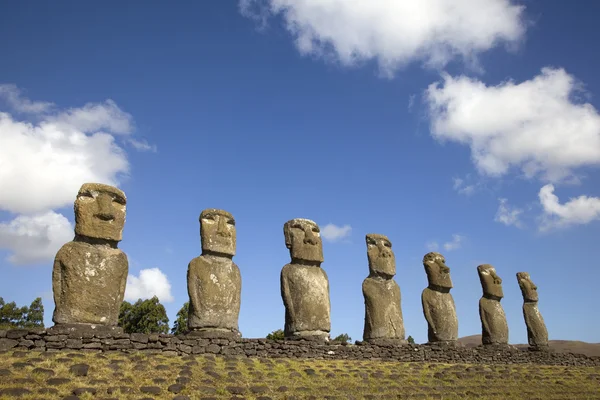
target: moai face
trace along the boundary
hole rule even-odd
[[[298,218],[289,221],[284,224],[284,233],[286,246],[290,251],[290,255],[292,260],[300,260],[319,263],[323,262],[323,257],[322,240],[320,234],[320,230],[316,223],[310,220]]]
[[[539,299],[537,289],[537,287],[531,280],[529,273],[525,272],[517,272],[516,276],[525,302],[537,302]]]
[[[79,191],[74,205],[75,217],[75,231],[76,235],[99,239],[103,239],[113,241],[121,241],[126,215],[126,199],[125,195],[122,191],[115,187],[103,184],[93,183],[84,183]]]
[[[445,263],[445,258],[442,254],[435,252],[430,252],[424,256],[423,261],[428,280],[429,285],[437,286],[442,288],[451,289],[453,286],[450,274],[450,268]]]
[[[229,256],[234,256],[236,248],[236,234],[235,221],[232,215],[227,211],[216,209],[207,209],[202,211],[199,218],[200,222],[200,228],[202,252],[217,253]]]
[[[503,298],[502,279],[497,275],[494,267],[488,264],[484,264],[477,267],[484,295],[494,296],[498,298]]]
[[[369,265],[370,274],[381,276],[390,280],[396,273],[395,255],[392,250],[392,245],[390,240],[386,236],[377,234],[367,234],[366,237],[367,252]]]

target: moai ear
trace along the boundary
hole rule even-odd
[[[292,221],[289,221],[284,224],[284,235],[286,248],[290,249],[292,245],[291,230],[291,225]]]

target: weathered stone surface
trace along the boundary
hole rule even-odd
[[[527,328],[528,340],[529,345],[534,348],[545,349],[548,347],[548,331],[542,316],[538,308],[538,300],[539,298],[536,285],[531,280],[529,273],[525,272],[518,272],[516,275],[524,299],[523,310],[523,314]]]
[[[126,209],[126,196],[122,191],[115,187],[103,184],[93,183],[87,183],[82,185],[78,193],[74,208],[76,225],[75,230],[76,235],[81,236],[118,242],[122,240],[122,231],[125,223]]]
[[[119,309],[123,299],[128,270],[128,263],[126,255],[116,247],[121,238],[125,220],[126,200],[123,192],[111,186],[100,184],[84,184],[79,191],[75,204],[75,239],[61,247],[56,256],[53,269],[53,284],[54,300],[56,305],[52,320],[57,324],[94,324],[112,326],[117,324]]]
[[[280,358],[357,360],[374,359],[416,362],[418,366],[425,362],[436,362],[452,364],[526,364],[600,367],[600,357],[592,357],[580,354],[539,351],[531,351],[503,345],[469,348],[460,346],[453,342],[439,342],[422,345],[407,344],[402,346],[393,341],[379,340],[356,342],[356,345],[344,345],[318,340],[291,340],[279,341],[263,339],[242,339],[238,340],[214,339],[196,339],[202,346],[201,356],[186,356],[184,352],[161,349],[151,350],[158,354],[179,354],[186,365],[199,365],[194,359],[202,360],[203,366],[200,381],[188,374],[194,370],[185,367],[181,368],[180,375],[173,383],[189,386],[194,391],[198,382],[208,384],[225,379],[229,380],[227,373],[221,374],[215,372],[218,357],[226,362],[225,369],[234,371],[239,362],[248,363],[249,367],[259,362],[271,370],[275,364],[288,365],[287,361]],[[85,350],[75,351],[66,349],[66,340],[62,342],[49,342],[57,345],[56,350],[67,351],[66,356],[56,357],[55,349],[47,350],[44,357],[29,357],[40,355],[30,350],[8,352],[15,357],[27,359],[23,365],[35,379],[29,378],[16,378],[11,381],[29,387],[44,376],[30,366],[44,360],[48,357],[69,367],[77,356],[83,356]],[[133,355],[125,359],[109,360],[109,367],[131,361],[139,364],[134,367],[134,371],[143,370],[149,371],[149,365],[145,355]],[[47,385],[64,384],[82,380],[76,376],[71,380],[59,377],[53,377],[48,380]],[[254,371],[250,373],[257,383],[265,377],[272,377],[275,371],[255,376],[258,371]],[[182,342],[190,338],[183,336],[175,337],[161,334],[161,338]],[[91,386],[107,384],[105,379],[93,379],[86,382]],[[0,370],[0,374],[5,380],[14,376],[9,369]],[[329,371],[322,369],[314,369],[318,376],[327,377]],[[304,373],[294,371],[289,374],[290,378],[303,377]],[[365,377],[379,375],[378,371],[365,371]],[[226,355],[216,357],[209,353],[209,348],[214,348],[216,353]],[[53,336],[44,333],[40,334],[41,342]],[[103,335],[105,339],[118,340],[119,335],[112,339]],[[101,352],[97,357],[107,359]],[[167,389],[168,384],[164,384],[163,390]],[[275,359],[274,363],[265,358]],[[70,386],[69,391],[78,386]],[[105,348],[97,351],[110,351]],[[350,376],[345,373],[338,376]],[[115,376],[122,374],[122,369]],[[390,379],[398,379],[389,375]],[[161,371],[162,367],[155,370]]]
[[[502,279],[497,275],[494,267],[488,264],[484,264],[477,267],[478,272],[483,291],[483,295],[479,303],[479,312],[482,324],[482,344],[487,345],[504,345],[508,344],[508,327],[504,311],[500,301],[503,297],[502,283]]]
[[[330,314],[329,281],[326,273],[320,266],[323,261],[322,241],[319,228],[315,222],[305,219],[294,219],[284,223],[284,233],[286,246],[290,251],[291,263],[284,266],[281,272],[281,293],[286,312],[285,319],[284,333],[287,338],[302,337],[310,337],[324,339],[328,339],[331,327]]]
[[[0,351],[6,351],[15,347],[18,345],[18,341],[17,340],[4,338],[0,338]]]
[[[458,324],[454,300],[450,292],[451,288],[453,287],[450,275],[450,268],[446,266],[444,256],[436,252],[430,252],[424,256],[423,263],[427,276],[429,286],[422,291],[422,304],[424,315],[428,324],[428,343],[445,342],[455,342],[458,337]]]
[[[363,340],[367,341],[374,340],[394,340],[399,343],[404,343],[405,333],[401,308],[401,299],[400,288],[393,278],[396,272],[395,258],[390,240],[386,236],[374,234],[367,234],[366,239],[368,260],[369,264],[369,276],[363,282],[362,288],[365,304],[365,322],[363,336]]]
[[[200,229],[202,248],[202,255],[192,260],[188,266],[187,279],[190,302],[188,321],[188,328],[202,336],[214,338],[219,337],[232,338],[240,337],[238,322],[241,298],[241,276],[239,268],[231,259],[235,255],[236,241],[236,233],[235,222],[231,214],[223,210],[207,209],[200,214]]]

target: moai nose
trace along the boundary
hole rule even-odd
[[[312,231],[312,228],[308,227],[310,228],[305,229],[305,232],[304,243],[315,245],[318,243],[318,240],[316,236]]]
[[[107,221],[113,220],[115,217],[113,208],[112,204],[112,200],[111,196],[102,193],[98,196],[96,200],[98,205],[98,211],[95,216],[101,219]]]
[[[218,222],[217,235],[227,237],[231,236],[231,232],[227,228],[227,223],[226,218],[222,217],[216,217],[218,218]]]

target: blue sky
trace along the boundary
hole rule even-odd
[[[127,221],[121,246],[130,260],[128,297],[160,295],[171,320],[187,298],[186,275],[188,261],[200,254],[198,214],[205,208],[223,208],[235,216],[237,228],[237,262],[243,278],[240,329],[245,337],[261,337],[283,326],[284,314],[279,285],[280,270],[290,259],[283,239],[283,224],[294,217],[314,219],[324,232],[324,268],[331,280],[332,336],[345,332],[361,340],[365,309],[360,285],[368,273],[364,235],[370,233],[388,234],[395,250],[406,332],[420,342],[426,341],[426,328],[419,297],[427,283],[421,259],[432,248],[444,254],[452,273],[460,337],[482,332],[477,309],[481,291],[476,266],[490,262],[504,281],[504,304],[512,343],[527,342],[516,272],[528,271],[539,288],[541,309],[551,338],[600,342],[598,312],[593,298],[600,276],[594,249],[600,234],[600,101],[600,56],[593,49],[600,33],[595,16],[600,12],[598,2],[475,0],[449,6],[443,1],[404,2],[267,1],[233,1],[129,4],[65,2],[32,6],[13,3],[0,6],[0,266],[0,296],[27,305],[38,295],[44,298],[46,324],[52,325],[51,273],[53,256],[61,245],[72,239],[73,203],[79,185],[89,180],[117,184],[128,196]]]

